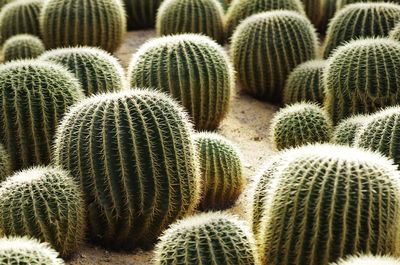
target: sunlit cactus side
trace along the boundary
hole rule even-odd
[[[221,5],[225,13],[227,11],[230,4],[231,3],[227,0],[217,0]]]
[[[163,0],[124,0],[125,7],[127,15],[127,21],[128,29],[131,30],[150,28],[154,27],[156,22],[156,15],[159,7]]]
[[[215,133],[198,133],[194,135],[194,138],[200,158],[200,166],[202,177],[202,184],[203,188],[202,197],[200,205],[202,210],[213,209],[223,209],[232,205],[243,191],[246,182],[242,170],[242,164],[240,152],[234,144],[224,137]]]
[[[26,33],[27,34],[31,34],[36,36],[40,36],[39,17],[41,9],[43,5],[43,0],[17,0],[9,3],[2,8],[0,12],[0,44],[3,45],[6,40],[15,35]]]
[[[70,176],[68,172],[56,168],[48,167],[36,167],[19,172],[8,178],[0,185],[0,234],[3,236],[28,236],[36,238],[51,245],[63,258],[67,258],[78,249],[83,242],[85,235],[86,225],[85,208],[82,191],[76,182]]]
[[[362,126],[367,123],[369,116],[365,115],[358,115],[342,120],[335,128],[333,133],[332,142],[336,144],[352,146],[356,137],[357,133],[361,130]]]
[[[46,48],[51,49],[59,47],[84,46],[92,46],[99,47],[109,52],[114,52],[119,48],[123,41],[126,33],[126,15],[122,0],[46,0],[40,14],[40,29]]]
[[[347,5],[356,3],[369,2],[373,2],[371,3],[378,2],[386,2],[400,4],[400,1],[398,0],[337,0],[336,5],[337,10],[339,10]]]
[[[64,66],[78,78],[86,95],[98,94],[104,92],[120,91],[125,88],[126,83],[124,70],[116,58],[103,50],[92,47],[77,47],[73,48],[64,48],[54,49],[47,52],[40,56],[39,60],[42,60],[56,63]]]
[[[304,2],[305,11],[307,15],[310,19],[311,21],[316,27],[321,34],[325,34],[328,24],[330,20],[334,15],[336,10],[336,0],[302,0],[303,4]]]
[[[381,265],[399,265],[400,263],[400,259],[395,257],[387,256],[381,256],[377,255],[377,256],[366,254],[368,255],[364,255],[350,256],[343,259],[342,259],[335,263],[331,263],[330,265]]]
[[[37,239],[25,237],[4,237],[0,239],[0,263],[6,265],[21,265],[25,264],[34,265],[65,265],[64,261],[58,257],[59,254],[46,243],[40,243]]]
[[[237,29],[232,39],[231,51],[231,55],[238,78],[243,90],[257,97],[273,102],[281,103],[286,79],[291,72],[297,65],[315,58],[317,53],[318,42],[316,33],[314,28],[308,19],[304,16],[296,12],[290,11],[271,11],[252,16],[246,19]]]
[[[2,8],[7,4],[11,2],[15,1],[17,0],[0,0],[0,11],[1,9]]]
[[[172,225],[160,238],[155,251],[155,265],[182,265],[203,264],[224,265],[228,264],[243,265],[260,265],[253,237],[245,223],[237,219],[236,217],[219,212],[205,213],[193,216],[182,220]]]
[[[44,44],[38,37],[28,34],[20,34],[12,37],[7,40],[4,44],[2,50],[4,61],[8,61],[20,59],[26,59],[35,58],[42,54],[45,50]]]
[[[396,24],[400,19],[400,5],[389,3],[381,3],[361,3],[348,5],[336,13],[329,25],[324,45],[324,58],[328,58],[336,48],[352,40],[369,37],[387,37]]]
[[[138,247],[149,248],[154,244],[158,237],[171,223],[191,213],[196,209],[200,196],[200,174],[197,154],[192,137],[192,128],[187,116],[180,106],[165,94],[143,90],[132,90],[116,93],[110,93],[93,97],[83,101],[72,108],[59,126],[55,141],[54,163],[69,171],[80,183],[84,191],[89,216],[88,220],[90,233],[93,240],[108,248],[130,250]]]
[[[165,0],[161,5],[158,11],[157,16],[156,28],[158,36],[164,36],[183,33],[199,33],[208,36],[221,44],[225,43],[224,24],[224,12],[220,3],[216,0]]]
[[[291,159],[281,167],[273,179],[271,194],[266,202],[265,212],[258,238],[259,251],[263,264],[276,265],[285,265],[302,264],[315,265],[328,264],[348,255],[354,255],[358,253],[366,253],[398,256],[400,243],[399,233],[400,229],[399,221],[400,215],[400,187],[399,183],[400,173],[392,161],[380,154],[344,146],[337,146],[326,144],[322,145],[318,144],[294,149],[287,155]]]
[[[6,179],[11,173],[12,172],[11,169],[10,159],[8,153],[2,144],[0,144],[0,183]]]
[[[328,60],[328,64],[324,72],[324,77],[325,97],[324,106],[335,124],[341,120],[357,114],[366,114],[375,112],[386,106],[392,106],[400,103],[400,75],[397,73],[400,68],[400,42],[384,38],[370,38],[372,39],[355,40],[338,48]]]

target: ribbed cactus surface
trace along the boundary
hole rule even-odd
[[[122,0],[46,0],[44,4],[40,17],[40,28],[45,45],[47,49],[62,47],[85,45],[99,47],[110,52],[116,51],[122,43],[126,32],[126,15]]]
[[[337,0],[337,10],[338,10],[346,6],[347,5],[355,3],[368,2],[386,2],[400,4],[400,1],[398,0]]]
[[[234,85],[235,77],[232,65],[224,50],[216,43],[209,38],[204,36],[193,34],[181,34],[183,35],[169,36],[151,40],[142,46],[132,59],[128,71],[128,77],[131,87],[146,87],[158,89],[165,92],[169,92],[174,98],[178,99],[181,103],[189,112],[194,122],[197,129],[212,130],[218,127],[220,123],[226,116],[231,104],[235,87]]]
[[[394,257],[386,256],[361,255],[357,256],[350,256],[335,263],[329,264],[332,265],[382,265],[400,265],[400,259]]]
[[[26,59],[35,58],[42,54],[45,50],[43,42],[37,37],[33,35],[27,34],[18,34],[8,39],[4,44],[2,49],[4,61],[8,61],[20,59]]]
[[[328,145],[312,145],[292,150],[289,161],[282,166],[273,181],[271,194],[266,204],[265,213],[259,238],[259,249],[262,256],[263,264],[278,265],[314,265],[327,264],[345,256],[360,253],[399,255],[399,232],[400,196],[399,173],[393,163],[385,157],[378,154],[349,147],[343,147]]]
[[[4,265],[64,265],[64,261],[58,258],[58,254],[54,249],[50,248],[48,244],[39,242],[38,240],[25,237],[5,237],[0,239],[0,263]]]
[[[0,183],[6,179],[11,173],[11,168],[10,159],[8,153],[2,144],[0,144]]]
[[[324,34],[327,28],[328,24],[330,20],[334,15],[336,10],[336,0],[302,0],[303,3],[305,8],[305,11],[307,15],[310,19],[312,23],[313,23],[321,34]]]
[[[222,7],[217,0],[165,0],[161,5],[158,12],[156,27],[158,36],[170,35],[184,33],[199,33],[210,37],[219,43],[223,44],[225,40],[224,27],[224,12]]]
[[[400,100],[400,77],[399,73],[400,65],[400,43],[396,41],[383,38],[373,38],[369,39],[356,40],[338,48],[328,60],[328,64],[324,72],[325,99],[324,106],[336,125],[340,120],[356,114],[371,113],[379,110],[383,107],[399,104]]]
[[[327,32],[324,47],[324,57],[328,58],[336,48],[354,39],[357,39],[369,37],[387,37],[396,24],[400,19],[400,5],[389,3],[360,3],[348,5],[342,9],[335,15],[330,24]]]
[[[342,120],[335,128],[333,133],[332,142],[338,144],[343,145],[347,145],[352,146],[356,137],[357,133],[359,132],[363,125],[367,123],[369,116],[365,115],[358,115]]]
[[[78,47],[74,48],[64,48],[54,49],[43,54],[39,59],[63,65],[78,78],[86,95],[90,95],[105,92],[119,91],[124,89],[126,84],[125,75],[124,70],[116,58],[101,49],[90,47]]]
[[[200,175],[190,123],[179,105],[162,93],[138,90],[100,95],[86,100],[72,108],[59,127],[55,143],[54,162],[66,169],[79,181],[83,189],[88,207],[90,233],[95,240],[106,247],[118,249],[132,249],[136,247],[148,247],[154,243],[163,230],[176,220],[192,212],[197,205],[200,189]]]
[[[50,160],[50,155],[52,151],[53,139],[57,125],[68,108],[83,98],[84,96],[79,83],[68,71],[60,66],[51,63],[28,60],[21,61],[14,61],[0,66],[0,88],[2,92],[0,95],[0,140],[4,145],[10,156],[11,168],[14,170],[37,164],[47,164]]]
[[[271,11],[252,16],[248,18],[239,26],[232,39],[231,51],[231,55],[238,78],[242,88],[249,93],[261,98],[274,102],[281,102],[286,79],[292,70],[298,65],[315,58],[318,42],[315,30],[309,20],[304,16],[296,12],[290,11]]]
[[[154,27],[156,20],[156,15],[159,7],[163,0],[124,0],[125,7],[127,14],[128,29],[131,30]]]
[[[224,265],[228,264],[243,265],[260,265],[256,251],[253,238],[248,228],[245,224],[235,217],[219,212],[196,215],[180,221],[172,225],[161,237],[155,251],[155,265],[182,265],[203,264]]]
[[[27,235],[48,243],[64,257],[68,257],[79,247],[83,240],[85,235],[85,209],[82,191],[69,175],[67,172],[56,168],[46,167],[36,167],[19,172],[9,178],[0,185],[0,234],[8,236],[23,236]]]
[[[400,41],[400,23],[396,24],[395,26],[389,34],[390,39],[393,39],[397,41]]]

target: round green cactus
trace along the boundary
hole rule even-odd
[[[357,256],[350,256],[335,263],[329,264],[332,265],[374,265],[372,264],[381,265],[400,265],[400,259],[394,257],[386,256],[361,255]]]
[[[22,265],[26,264],[33,265],[64,265],[64,261],[58,258],[58,253],[53,249],[46,243],[42,243],[35,239],[31,239],[26,237],[5,237],[0,239],[0,263],[4,265]]]
[[[74,48],[61,48],[52,50],[45,53],[38,59],[53,62],[64,66],[78,78],[86,95],[90,95],[105,92],[119,91],[125,88],[126,83],[124,70],[116,58],[101,49],[90,47],[78,47]]]
[[[258,13],[274,10],[289,10],[298,12],[305,16],[303,4],[300,0],[233,0],[230,6],[226,15],[226,32],[228,36],[232,35],[240,23],[247,18]]]
[[[170,35],[184,33],[200,33],[210,37],[219,43],[223,44],[225,40],[224,27],[224,12],[222,6],[215,0],[165,0],[161,5],[158,11],[156,26],[158,36]]]
[[[4,61],[8,61],[20,59],[24,59],[35,58],[42,54],[45,50],[44,44],[38,37],[28,34],[20,34],[12,37],[7,40],[4,44],[2,50],[4,58]]]
[[[0,95],[0,134],[0,140],[5,146],[10,156],[10,161],[12,170],[19,169],[33,165],[46,164],[50,161],[50,155],[52,151],[53,136],[60,120],[68,108],[83,98],[84,96],[79,83],[68,71],[60,66],[51,63],[26,60],[10,62],[0,66],[0,88],[2,92]]]
[[[181,103],[189,112],[194,122],[197,129],[213,130],[218,127],[229,111],[235,88],[235,77],[232,65],[223,48],[207,37],[194,34],[181,34],[183,35],[169,36],[152,40],[143,45],[133,57],[129,66],[128,75],[129,82],[132,87],[148,87],[162,90],[171,94],[174,98],[178,99]]]
[[[323,75],[325,91],[325,99],[324,106],[335,124],[341,120],[357,114],[370,113],[376,112],[383,107],[396,105],[400,100],[400,76],[397,69],[400,69],[400,42],[383,38],[371,38],[373,39],[355,40],[338,48],[329,59]]]
[[[400,203],[400,173],[390,160],[378,154],[344,146],[326,145],[312,145],[292,150],[284,156],[290,159],[278,170],[271,185],[271,194],[266,202],[265,215],[262,221],[258,242],[263,264],[278,265],[306,264],[311,265],[327,264],[345,256],[365,252],[376,254],[399,255],[400,243],[399,233]]]
[[[278,150],[280,150],[312,143],[321,143],[330,141],[333,129],[331,120],[325,112],[317,105],[313,103],[307,103],[301,102],[286,107],[280,110],[274,117],[271,122],[271,140],[274,146]]]
[[[347,5],[355,3],[370,2],[388,2],[393,3],[400,4],[400,0],[337,0],[336,5],[337,10],[338,10],[346,6]]]
[[[386,37],[400,19],[400,5],[388,3],[359,3],[349,5],[339,11],[338,12],[331,21],[327,33],[324,45],[324,57],[328,58],[336,48],[354,39],[370,37]]]
[[[366,123],[369,117],[370,116],[364,115],[358,115],[342,120],[335,128],[335,129],[333,133],[332,142],[338,144],[343,145],[347,145],[352,146],[356,137],[357,134],[365,123]]]
[[[324,98],[324,90],[322,76],[323,76],[323,72],[327,64],[326,61],[320,60],[312,60],[307,62],[306,62],[299,65],[291,72],[286,82],[283,93],[283,103],[286,105],[304,101],[308,101],[323,104]]]
[[[203,210],[210,209],[223,209],[232,205],[243,191],[245,184],[245,180],[242,171],[242,164],[239,150],[228,140],[222,136],[214,133],[198,133],[193,136],[194,138],[200,158],[200,166],[202,175],[203,185],[202,199],[200,205]]]
[[[161,237],[155,251],[155,265],[180,265],[203,264],[224,265],[228,264],[243,265],[260,265],[255,247],[253,238],[248,228],[245,224],[234,217],[220,212],[213,213],[205,213],[187,218],[172,225]]]
[[[156,15],[159,7],[163,0],[124,0],[125,8],[127,13],[128,21],[128,30],[134,30],[154,27],[156,20]]]
[[[177,219],[193,212],[197,205],[199,198],[201,177],[193,140],[191,139],[192,130],[187,117],[179,105],[162,93],[138,90],[101,95],[85,100],[71,109],[59,127],[55,142],[54,162],[71,172],[74,177],[80,181],[89,210],[89,224],[92,238],[106,247],[129,250],[138,247],[150,247],[157,239],[161,232]]]
[[[43,5],[43,0],[19,0],[11,2],[3,7],[0,12],[0,44],[3,45],[6,40],[15,35],[26,33],[38,36],[40,35],[39,22],[39,17],[40,11]]]
[[[315,58],[317,52],[318,42],[316,32],[309,20],[304,16],[292,11],[271,11],[252,16],[246,19],[237,29],[232,39],[231,54],[235,68],[238,73],[238,79],[243,89],[249,93],[261,98],[274,102],[281,102],[286,79],[292,70],[298,65],[302,63]]]
[[[122,43],[126,32],[126,15],[123,4],[121,0],[46,0],[40,15],[40,28],[46,48],[50,49],[60,47],[76,46],[83,45],[99,47],[112,53],[117,50]]]
[[[303,1],[305,7],[305,11],[307,15],[310,19],[313,24],[317,27],[318,31],[322,34],[324,34],[327,28],[329,20],[334,16],[336,9],[336,0],[302,0],[302,3]]]
[[[1,184],[0,189],[0,234],[8,236],[23,236],[28,235],[48,243],[64,257],[69,257],[80,245],[83,241],[85,233],[85,209],[82,191],[69,175],[68,173],[57,168],[45,167],[36,167],[16,173]]]
[[[7,152],[2,144],[0,144],[0,183],[6,179],[11,173],[11,167],[10,160],[9,156]]]

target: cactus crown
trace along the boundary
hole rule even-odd
[[[9,61],[13,60],[20,59],[36,58],[45,51],[44,43],[36,36],[28,34],[19,34],[10,38],[4,43],[3,47],[3,51],[4,61]]]
[[[400,2],[399,0],[337,0],[336,5],[336,9],[339,10],[344,7],[350,4],[359,3],[367,2],[371,3],[376,2],[386,2],[399,4]]]
[[[335,128],[332,139],[332,142],[337,144],[346,145],[352,146],[356,137],[357,134],[360,130],[364,124],[366,124],[370,116],[364,115],[357,115],[346,119],[342,120]]]
[[[333,263],[329,265],[383,265],[399,265],[400,263],[400,259],[394,257],[386,256],[361,255],[356,255],[358,256],[350,256],[344,259],[339,260],[337,263]]]

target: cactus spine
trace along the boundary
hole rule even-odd
[[[329,20],[334,16],[336,9],[336,0],[302,0],[302,3],[303,1],[305,7],[305,11],[308,17],[309,17],[311,21],[316,27],[321,34],[324,34],[328,25]]]
[[[44,4],[40,17],[40,28],[46,48],[49,49],[60,47],[75,46],[83,45],[99,47],[112,53],[117,50],[122,43],[126,32],[126,15],[123,4],[121,0],[47,0]]]
[[[375,264],[384,265],[400,265],[400,259],[394,257],[386,256],[361,255],[357,256],[350,256],[335,263],[329,264],[332,265],[371,265]]]
[[[260,265],[256,251],[253,238],[247,226],[233,216],[227,215],[220,212],[214,213],[205,213],[187,218],[174,224],[164,233],[156,247],[155,256],[155,265],[180,265],[203,264],[224,265],[228,264],[243,265]]]
[[[159,7],[163,0],[124,0],[126,10],[128,18],[128,30],[134,30],[154,27],[156,20],[156,15]]]
[[[386,2],[400,4],[400,1],[398,0],[337,0],[337,4],[336,9],[339,10],[347,5],[355,3],[370,2],[368,3],[375,2]]]
[[[281,102],[286,79],[292,70],[298,65],[315,57],[318,44],[317,36],[313,27],[307,18],[295,12],[289,11],[271,11],[252,16],[244,21],[237,29],[232,39],[231,54],[235,68],[238,73],[238,78],[242,88],[247,92],[263,99],[267,99],[274,102]]]
[[[335,128],[332,139],[332,142],[338,144],[343,145],[347,145],[352,146],[356,137],[357,134],[365,123],[366,123],[369,117],[370,116],[364,115],[356,115],[341,121]]]
[[[232,65],[224,50],[217,44],[208,37],[192,34],[181,34],[183,35],[169,36],[152,40],[142,46],[136,54],[132,58],[128,72],[128,76],[129,82],[132,87],[149,87],[158,89],[167,92],[180,101],[183,106],[188,110],[195,124],[197,129],[212,130],[218,127],[220,122],[225,118],[230,107],[235,87],[234,82],[235,78]]]
[[[0,183],[5,180],[8,175],[11,174],[11,167],[10,160],[9,156],[7,152],[2,144],[0,144]]]
[[[84,191],[86,202],[89,208],[89,224],[92,237],[104,246],[119,249],[132,249],[136,247],[149,247],[169,224],[193,211],[197,205],[200,188],[200,176],[194,144],[191,138],[191,126],[179,105],[162,93],[138,90],[101,95],[85,100],[70,110],[59,127],[55,142],[54,162],[71,172],[74,177],[79,180]]]
[[[4,43],[3,47],[3,51],[4,61],[8,61],[20,59],[24,59],[35,58],[42,54],[45,50],[44,44],[38,37],[28,34],[20,34],[14,36],[10,38]]]

